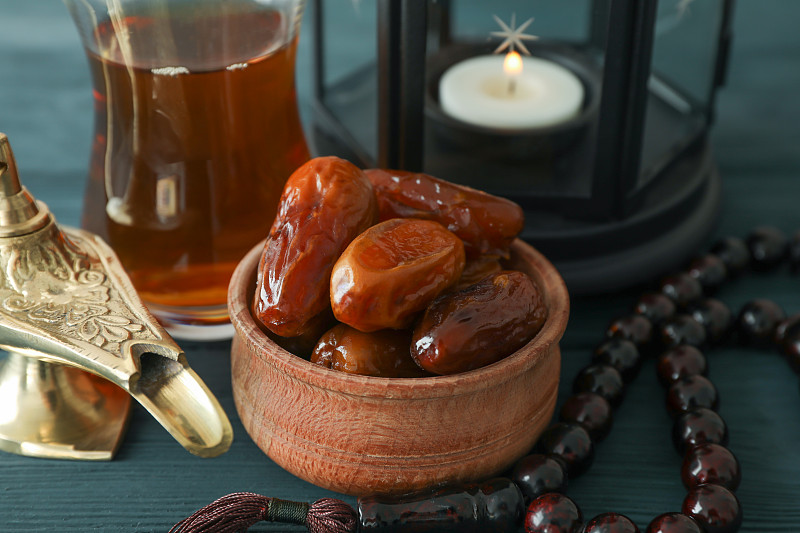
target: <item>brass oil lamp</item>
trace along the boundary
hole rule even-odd
[[[126,428],[131,396],[144,406],[180,444],[193,454],[210,458],[226,451],[232,440],[232,426],[218,402],[187,362],[184,353],[142,304],[112,249],[96,236],[83,230],[59,227],[46,205],[35,200],[20,182],[8,137],[0,132],[0,347],[10,354],[0,365],[0,450],[36,457],[100,460],[112,459]]]

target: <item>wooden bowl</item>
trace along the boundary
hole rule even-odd
[[[264,243],[251,250],[238,266],[231,280],[228,302],[230,315],[236,332],[232,344],[232,374],[234,401],[242,422],[252,439],[272,460],[291,473],[321,487],[348,494],[403,493],[442,483],[484,479],[504,470],[529,451],[550,419],[556,402],[560,365],[559,341],[565,329],[570,308],[566,287],[554,267],[533,248],[518,240],[513,245],[510,267],[527,273],[542,287],[549,315],[538,335],[517,352],[487,367],[455,375],[420,378],[380,378],[348,374],[319,367],[280,348],[259,329],[249,309],[255,292],[255,272]]]

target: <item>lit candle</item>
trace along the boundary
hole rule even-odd
[[[579,114],[584,98],[583,84],[571,71],[552,61],[533,57],[522,57],[514,51],[504,57],[497,55],[479,56],[462,61],[449,68],[441,78],[439,88],[440,105],[447,114],[462,121],[482,126],[506,129],[533,129],[555,125],[569,120]]]
[[[509,80],[508,89],[509,94],[513,95],[516,91],[516,84],[523,67],[521,57],[516,51],[510,51],[505,57],[503,64],[503,70]]]

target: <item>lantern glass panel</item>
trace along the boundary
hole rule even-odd
[[[648,83],[649,93],[645,119],[639,186],[644,186],[656,176],[679,153],[702,135],[705,130],[710,114],[711,99],[714,88],[719,34],[724,6],[722,0],[661,0],[658,4],[650,77]]]
[[[351,0],[323,0],[322,5],[323,13],[347,13],[347,16],[322,16],[322,62],[324,66],[322,79],[323,89],[322,101],[329,111],[366,154],[374,160],[378,151],[377,120],[377,79],[376,60],[377,38],[377,1],[355,2]]]

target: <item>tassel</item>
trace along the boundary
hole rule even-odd
[[[315,533],[355,533],[358,528],[358,517],[356,511],[346,503],[340,500],[332,498],[323,498],[311,504],[306,519],[306,523],[310,532]]]
[[[305,525],[311,533],[355,533],[357,529],[357,514],[346,502],[331,498],[323,498],[311,504],[270,498],[249,492],[241,492],[227,495],[200,509],[174,526],[168,533],[234,533],[245,531],[259,521],[267,521]]]

